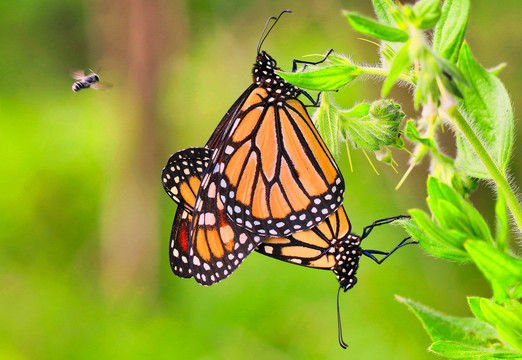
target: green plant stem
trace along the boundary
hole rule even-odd
[[[496,219],[495,230],[496,245],[499,250],[507,254],[507,246],[508,224],[506,202],[505,198],[503,194],[499,192],[497,195],[497,198],[495,208]]]
[[[388,76],[389,70],[389,69],[376,68],[368,67],[361,67],[363,66],[359,67],[361,76],[362,75],[369,75]],[[413,85],[415,85],[413,81],[412,82],[411,77],[405,74],[399,74],[398,79],[409,83]]]
[[[470,143],[488,171],[492,177],[499,191],[505,198],[507,205],[511,212],[520,232],[522,232],[522,209],[512,189],[506,179],[492,159],[479,138],[468,123],[455,107],[448,110],[449,119],[454,121],[454,122],[457,127],[467,139]]]

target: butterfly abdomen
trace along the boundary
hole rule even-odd
[[[363,253],[360,247],[360,238],[350,233],[346,238],[339,240],[335,247],[336,247],[335,260],[336,264],[333,270],[342,288],[346,291],[355,285],[357,281],[356,274],[360,258]]]

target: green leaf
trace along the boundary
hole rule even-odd
[[[405,128],[405,134],[407,138],[414,142],[416,142],[426,146],[432,149],[436,149],[436,146],[434,141],[430,138],[422,138],[415,127],[415,124],[413,120],[408,120],[408,121]]]
[[[347,66],[354,65],[351,59],[348,57],[344,55],[337,53],[332,53],[327,57],[326,64],[331,65],[340,65]],[[319,65],[310,65],[309,64],[308,69],[316,67],[322,67]]]
[[[433,54],[440,73],[440,78],[443,83],[445,88],[453,95],[457,98],[462,99],[463,95],[457,82],[458,81],[465,86],[469,86],[467,80],[459,68],[455,64],[448,60],[436,54]]]
[[[401,121],[404,115],[399,106],[390,100],[382,100],[372,103],[368,111],[367,115],[360,117],[353,117],[354,113],[361,113],[366,110],[366,104],[356,110],[342,111],[339,112],[341,117],[344,134],[357,146],[367,150],[374,151],[379,150],[381,146],[385,146],[394,145],[397,141],[399,134],[399,129]]]
[[[361,103],[348,110],[343,110],[343,117],[346,119],[358,119],[363,117],[369,115],[371,105],[366,103]]]
[[[427,183],[429,197],[428,202],[433,213],[443,228],[456,230],[464,234],[470,239],[479,239],[493,243],[493,238],[485,221],[479,212],[469,203],[454,189],[438,179],[434,177],[430,176]]]
[[[377,22],[371,19],[364,17],[352,12],[344,11],[344,15],[347,16],[348,20],[353,28],[357,31],[377,38],[383,40],[393,42],[406,42],[409,37],[407,33],[397,28],[384,25]]]
[[[456,341],[436,341],[429,347],[429,351],[450,359],[521,359],[521,354],[514,352],[509,349],[503,347],[495,348],[481,347],[463,344]]]
[[[401,222],[412,238],[418,241],[420,246],[429,253],[438,257],[454,261],[465,262],[471,260],[468,255],[463,249],[463,243],[466,239],[466,235],[453,231],[447,231],[436,224],[430,219],[426,213],[418,209],[410,209],[409,212],[412,218],[410,222]]]
[[[463,244],[466,250],[477,266],[491,284],[493,289],[495,299],[498,303],[502,303],[511,298],[510,289],[515,286],[519,286],[522,282],[522,261],[502,252],[495,248],[490,244],[482,241],[468,240]]]
[[[290,72],[276,71],[280,76],[287,81],[296,86],[303,89],[321,91],[334,91],[346,85],[362,74],[358,66],[352,65],[330,65],[328,66],[314,69],[302,72]]]
[[[504,340],[516,349],[522,352],[522,305],[515,300],[510,300],[505,303],[506,307],[498,305],[486,299],[480,299],[480,305],[483,315],[487,320],[487,322],[495,328],[500,336]]]
[[[476,62],[472,56],[468,46],[465,42],[459,55],[459,67],[470,85],[461,87],[463,98],[458,100],[459,108],[466,120],[476,132],[490,155],[501,171],[505,173],[511,156],[513,143],[513,113],[509,96],[501,81]],[[470,144],[461,133],[457,131],[457,165],[463,169],[468,175],[483,179],[491,179],[490,174],[485,168]]]
[[[476,318],[483,322],[487,323],[487,319],[485,318],[481,308],[480,306],[480,302],[482,298],[478,297],[468,297],[468,303],[472,311]]]
[[[390,6],[387,1],[383,0],[372,0],[374,10],[380,22],[385,25],[392,26],[394,25],[394,21],[393,18],[390,13],[390,7],[395,7],[396,5],[392,3]]]
[[[433,49],[440,55],[454,63],[457,62],[462,43],[463,43],[469,15],[470,0],[445,0],[443,5],[440,19],[435,28],[433,42]]]
[[[503,62],[491,68],[487,69],[489,73],[490,73],[493,75],[498,76],[498,75],[507,65],[507,63]]]
[[[330,150],[333,156],[337,156],[340,152],[339,145],[340,124],[339,113],[336,107],[330,103],[329,97],[328,93],[321,93],[321,105],[313,116],[313,120],[325,143]]]
[[[394,83],[402,72],[412,64],[412,63],[409,57],[409,41],[402,46],[402,47],[396,54],[392,61],[389,71],[381,92],[382,97],[385,97],[387,95]]]
[[[494,328],[472,317],[456,317],[443,314],[423,305],[406,298],[395,295],[396,299],[400,302],[406,304],[410,310],[414,313],[421,322],[425,330],[433,341],[455,341],[474,346],[489,346],[499,343],[498,335]]]
[[[413,10],[417,18],[416,25],[417,29],[425,30],[435,26],[441,15],[441,10],[439,5],[441,0],[420,0],[414,5]]]
[[[478,183],[473,179],[466,175],[463,171],[456,168],[454,164],[454,160],[435,151],[432,151],[431,176],[432,176],[449,185],[462,197],[466,197],[476,189]]]

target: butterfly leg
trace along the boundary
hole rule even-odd
[[[408,219],[411,217],[407,215],[399,215],[397,216],[378,220],[374,222],[370,225],[365,227],[361,236],[361,240],[367,237],[373,229],[375,227],[380,226],[391,223],[394,221],[402,219]]]
[[[418,242],[416,241],[406,241],[412,238],[410,237],[403,239],[394,249],[393,248],[390,252],[386,252],[377,250],[363,250],[363,254],[368,257],[375,261],[378,264],[380,264],[385,260],[393,253],[398,249],[406,245],[413,244],[418,244]],[[386,255],[380,259],[377,259],[374,255],[374,254],[381,255]]]
[[[322,93],[323,92],[318,92],[317,97],[317,98],[315,101],[306,91],[302,91],[302,95],[303,95],[309,99],[312,104],[310,105],[303,105],[306,107],[319,107],[320,105],[320,97]]]
[[[304,66],[302,70],[306,69],[307,65],[317,65],[326,61],[333,51],[333,49],[330,49],[326,54],[323,59],[317,62],[302,61],[300,60],[294,59],[293,62],[292,72],[296,72],[298,64],[304,64]]]

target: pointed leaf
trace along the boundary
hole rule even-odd
[[[463,42],[468,20],[470,0],[445,0],[442,9],[441,16],[435,28],[433,42],[433,49],[439,54],[445,58],[455,63],[457,62],[460,49]]]
[[[464,243],[465,249],[486,278],[492,285],[495,299],[498,303],[502,303],[509,299],[512,295],[509,291],[513,286],[519,286],[522,282],[522,261],[502,252],[495,248],[491,244],[481,241],[469,240]]]
[[[361,103],[348,110],[343,110],[343,118],[346,119],[358,119],[368,115],[370,110],[371,104],[363,103]]]
[[[336,107],[330,103],[328,93],[323,92],[321,96],[321,104],[317,111],[313,114],[313,121],[321,135],[327,146],[330,150],[333,156],[338,156],[340,152],[339,147],[340,122],[339,113]]]
[[[459,66],[470,85],[460,87],[464,97],[458,103],[462,114],[483,142],[488,152],[501,171],[505,172],[511,156],[513,143],[513,112],[508,94],[500,80],[486,70],[473,59],[468,45],[464,43],[459,56]],[[457,164],[470,176],[489,180],[490,176],[470,144],[461,133],[457,131]]]
[[[434,142],[431,138],[422,138],[415,127],[415,124],[413,120],[408,120],[405,130],[405,133],[406,137],[412,141],[420,143],[432,149],[436,149],[436,146]]]
[[[441,0],[420,0],[414,5],[413,10],[415,14],[417,19],[416,23],[416,27],[422,30],[425,30],[435,26],[441,15],[441,10],[439,5]]]
[[[503,62],[491,68],[487,69],[492,75],[498,76],[498,75],[507,65],[507,63]]]
[[[494,327],[502,338],[504,340],[520,352],[522,352],[522,306],[515,300],[511,300],[506,302],[509,308],[498,305],[486,299],[480,299],[480,305],[482,312],[488,323]]]
[[[454,261],[465,262],[471,260],[466,252],[462,249],[463,243],[466,239],[465,235],[456,232],[443,229],[433,222],[431,220],[426,213],[421,210],[416,209],[412,209],[408,211],[412,217],[412,221],[401,223],[412,238],[418,241],[420,246],[429,253],[438,257]]]
[[[498,335],[494,328],[472,317],[456,317],[443,314],[412,300],[395,295],[397,300],[407,305],[410,310],[414,313],[421,322],[427,333],[433,341],[437,341],[441,340],[448,341],[457,341],[461,343],[476,346],[488,346],[499,343],[498,339]]]
[[[481,308],[480,303],[483,298],[477,297],[468,297],[468,303],[470,307],[470,308],[477,319],[485,323],[488,323],[488,321],[484,315]]]
[[[389,3],[384,0],[372,0],[373,5],[375,13],[376,13],[377,17],[382,24],[390,26],[393,26],[395,22],[394,22],[393,18],[390,14],[390,6],[395,6],[395,4],[389,5]]]
[[[514,352],[509,349],[503,347],[495,348],[482,347],[463,344],[456,341],[436,341],[429,347],[429,351],[450,359],[520,359],[522,354]]]
[[[301,72],[290,72],[276,71],[280,76],[287,81],[296,86],[303,89],[321,91],[335,91],[346,85],[358,77],[361,73],[360,69],[354,65],[332,65]]]
[[[434,177],[430,176],[428,180],[428,193],[429,195],[428,202],[433,213],[443,228],[450,230],[450,229],[458,231],[464,234],[470,239],[479,239],[493,243],[493,238],[485,221],[479,212],[454,189],[438,179]]]
[[[382,40],[394,42],[406,42],[409,37],[407,33],[397,28],[384,25],[373,20],[362,16],[352,12],[344,11],[344,15],[347,17],[352,27],[357,31],[377,38]]]
[[[387,95],[394,83],[402,72],[409,67],[412,63],[409,57],[409,41],[402,46],[402,47],[396,54],[393,60],[391,65],[386,79],[381,92],[382,97],[385,97]]]

